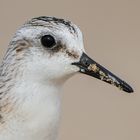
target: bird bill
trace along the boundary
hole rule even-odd
[[[119,89],[129,93],[132,93],[133,91],[133,89],[125,82],[116,76],[108,70],[93,60],[84,53],[83,53],[81,57],[79,62],[76,62],[72,64],[75,65],[79,67],[80,68],[80,72],[91,76],[101,80],[105,82],[115,86],[119,88]]]

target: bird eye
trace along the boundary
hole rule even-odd
[[[41,41],[42,45],[47,48],[52,48],[56,43],[54,37],[50,35],[44,35],[43,37],[42,35]]]

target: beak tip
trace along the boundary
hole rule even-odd
[[[133,93],[135,91],[131,88],[130,88],[128,93]]]
[[[134,91],[132,87],[127,84],[126,83],[123,89],[125,92],[129,93],[133,93]]]

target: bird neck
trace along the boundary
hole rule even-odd
[[[9,93],[11,101],[12,102],[14,103],[11,112],[7,112],[9,117],[12,113],[12,121],[11,120],[7,120],[7,124],[11,126],[12,126],[12,131],[15,130],[14,135],[8,134],[8,135],[11,140],[16,140],[13,135],[17,136],[18,133],[18,138],[22,139],[30,140],[30,138],[33,138],[33,140],[55,140],[57,136],[57,130],[58,130],[61,111],[61,93],[60,95],[61,86],[48,81],[43,81],[41,82],[22,79],[20,81],[16,81],[16,83]],[[11,121],[15,122],[13,126],[11,123]],[[24,132],[25,136],[21,134],[23,134]],[[17,128],[18,125],[18,130]]]

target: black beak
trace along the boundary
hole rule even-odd
[[[125,82],[113,74],[102,66],[90,58],[84,53],[83,53],[81,57],[79,62],[76,62],[72,64],[75,65],[79,67],[80,68],[80,72],[94,77],[101,80],[113,85],[126,92],[131,93],[133,92],[133,89]]]

